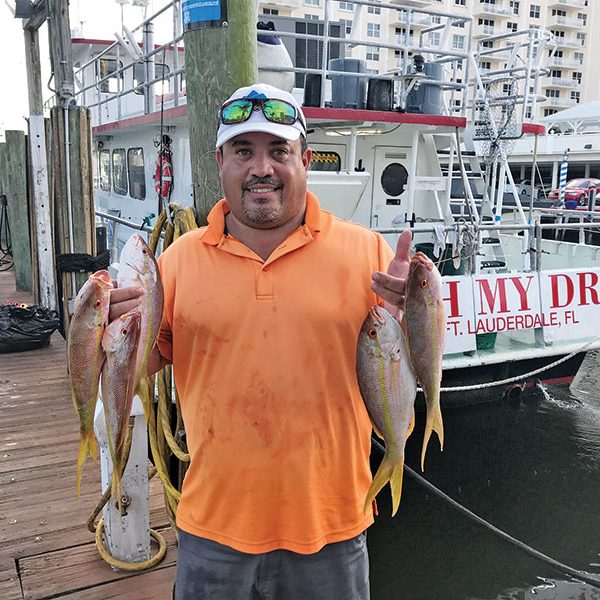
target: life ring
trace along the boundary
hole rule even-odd
[[[156,162],[154,178],[155,182],[155,190],[158,196],[164,200],[169,200],[173,187],[173,168],[171,160],[171,152],[164,150],[158,153]]]

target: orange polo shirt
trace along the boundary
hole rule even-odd
[[[343,221],[320,209],[317,198],[308,192],[305,224],[292,233],[265,261],[232,236],[224,234],[224,216],[230,210],[223,199],[209,213],[208,226],[182,236],[158,258],[165,289],[164,315],[158,343],[161,354],[173,363],[191,459],[177,513],[177,525],[185,531],[252,554],[284,548],[299,553],[314,553],[329,543],[350,539],[372,524],[372,515],[363,513],[363,505],[371,480],[369,464],[371,426],[355,376],[357,338],[363,321],[376,298],[370,288],[372,271],[385,270],[394,253],[381,236],[364,227]]]

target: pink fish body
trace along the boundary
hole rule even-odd
[[[102,346],[102,337],[107,325],[112,281],[108,271],[102,270],[91,275],[88,280],[81,288],[75,300],[74,312],[70,321],[67,350],[68,369],[70,378],[73,402],[80,421],[80,444],[77,465],[76,487],[79,494],[83,465],[87,456],[96,458],[97,453],[93,425],[95,405],[97,400],[100,375],[105,358]]]
[[[442,359],[446,328],[446,317],[442,294],[442,281],[440,273],[436,267],[429,271],[416,257],[412,257],[406,284],[405,309],[403,319],[403,326],[406,332],[410,358],[413,370],[423,390],[426,401],[427,415],[421,457],[421,468],[424,469],[425,454],[432,431],[436,432],[443,450],[444,434],[440,402],[440,391],[442,375]]]
[[[410,363],[404,336],[399,323],[383,307],[375,306],[370,309],[359,334],[357,353],[357,375],[361,393],[374,428],[378,435],[384,439],[386,448],[384,457],[375,476],[367,495],[364,507],[366,511],[375,497],[389,480],[392,496],[392,517],[396,512],[400,503],[403,475],[405,442],[412,429],[416,391],[416,381]]]
[[[141,324],[141,315],[140,310],[136,308],[111,322],[106,329],[102,343],[106,358],[102,372],[102,398],[105,414],[108,436],[108,443],[113,463],[113,491],[117,492],[120,498],[120,475],[125,468],[123,450],[127,432],[127,427],[136,385],[135,373],[136,361]]]
[[[154,346],[160,325],[164,299],[162,283],[155,257],[142,237],[135,233],[127,241],[121,252],[119,272],[117,279],[118,287],[136,286],[142,289],[143,293],[140,299],[141,320],[135,371],[138,385],[146,376],[148,358]],[[146,404],[147,400],[142,393],[142,401]],[[138,392],[142,391],[138,386]]]

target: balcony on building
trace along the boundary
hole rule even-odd
[[[578,80],[560,77],[551,77],[548,81],[548,79],[544,80],[544,84],[549,87],[568,88],[572,88],[570,89],[576,88],[579,84]]]
[[[431,15],[410,11],[410,12],[403,10],[396,10],[391,18],[390,16],[390,25],[395,26],[407,26],[410,21],[410,28],[422,28],[430,26],[433,24]]]
[[[582,62],[578,60],[555,56],[548,59],[548,65],[551,67],[558,66],[562,68],[569,69],[581,69],[583,64]]]
[[[566,8],[570,7],[575,8],[585,8],[587,5],[586,0],[549,0],[548,5],[549,8]]]
[[[554,15],[549,17],[548,23],[547,27],[555,29],[560,29],[564,30],[573,29],[583,29],[585,25],[581,19],[571,17],[567,17],[559,15]]]
[[[482,24],[481,25],[477,24],[474,28],[473,34],[475,38],[486,37],[500,34],[507,33],[507,29],[501,27]]]
[[[542,103],[541,106],[543,108],[555,107],[566,108],[574,106],[578,104],[578,101],[570,98],[553,98],[547,97],[545,102]]]
[[[430,8],[431,0],[390,0],[390,4],[394,5],[409,6],[422,7],[426,7]]]
[[[512,12],[510,8],[497,4],[476,4],[473,9],[473,13],[475,16],[482,15],[491,15],[501,17],[506,17],[511,16]]]
[[[304,6],[303,0],[272,0],[270,1],[265,1],[261,2],[259,11],[266,8],[270,9],[287,10],[292,10],[300,8]]]
[[[409,35],[402,33],[398,33],[395,38],[396,44],[402,47],[413,47],[415,44],[415,35]]]
[[[576,39],[566,38],[555,36],[554,40],[559,48],[563,48],[580,49],[585,47],[585,42]]]

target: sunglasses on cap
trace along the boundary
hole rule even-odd
[[[249,99],[235,99],[224,104],[221,108],[219,114],[221,122],[226,125],[238,124],[246,121],[251,117],[253,110],[262,110],[263,115],[268,121],[279,124],[292,125],[298,120],[304,126],[295,107],[287,101],[276,99],[272,99],[251,98]]]

